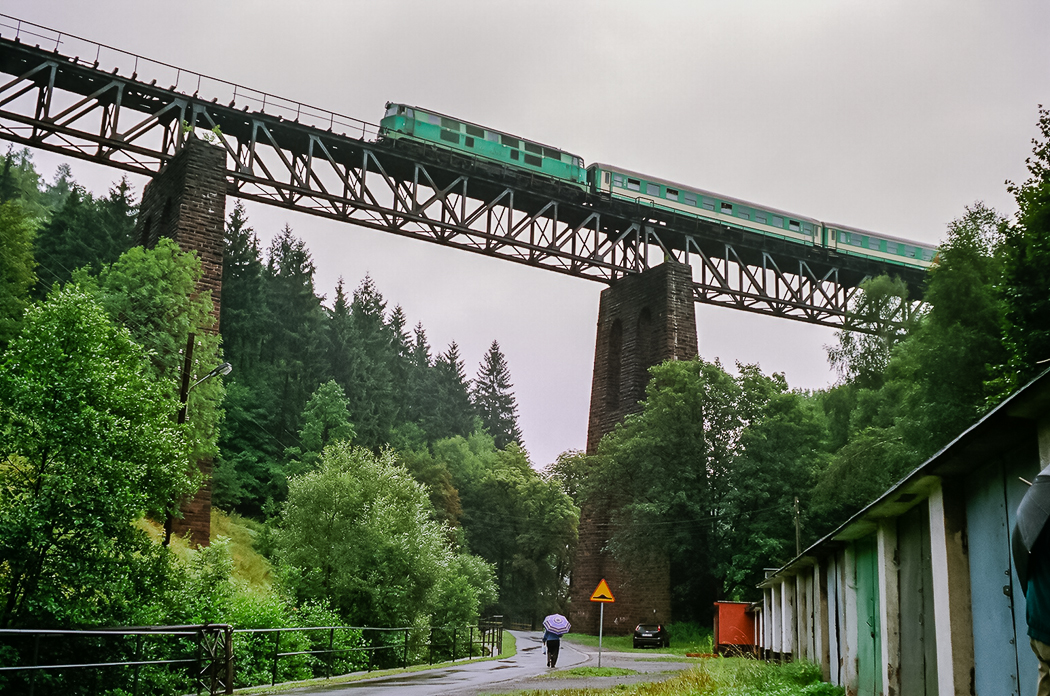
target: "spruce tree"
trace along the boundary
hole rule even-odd
[[[269,249],[265,280],[268,325],[262,347],[262,360],[269,365],[268,381],[275,392],[276,417],[273,434],[289,447],[296,441],[302,412],[310,395],[323,380],[327,371],[324,359],[327,352],[327,322],[320,298],[315,294],[314,277],[315,267],[304,242],[295,237],[290,227],[286,224],[281,233],[274,238]]]
[[[244,205],[238,200],[228,217],[224,230],[224,246],[220,324],[225,356],[234,366],[234,379],[240,382],[256,368],[260,360],[264,329],[267,321],[264,286],[264,266],[257,236],[249,224]]]
[[[38,223],[48,218],[51,211],[44,205],[40,182],[40,177],[32,161],[30,149],[26,148],[16,151],[10,147],[4,159],[4,168],[0,192],[0,197],[3,201],[18,200],[23,204],[26,215]]]
[[[224,356],[234,367],[228,381],[225,422],[220,432],[220,450],[213,475],[213,503],[220,508],[259,517],[268,499],[284,497],[284,474],[279,462],[286,448],[295,441],[289,437],[274,437],[279,408],[277,371],[269,360],[263,361],[263,346],[272,322],[267,308],[266,273],[257,236],[249,224],[244,205],[238,201],[229,215],[224,230],[224,253],[220,326]]]
[[[425,416],[433,407],[435,399],[434,393],[433,362],[431,351],[422,322],[416,324],[409,356],[409,368],[406,376],[404,421],[422,425]]]
[[[71,179],[67,168],[56,179],[45,198],[54,202],[61,202],[61,206],[41,230],[37,238],[36,252],[40,267],[37,294],[42,297],[53,284],[67,282],[76,269],[87,266],[94,272],[100,271],[103,266],[114,262],[131,247],[136,211],[130,186],[125,178],[113,188],[107,198],[98,200]]]
[[[17,333],[25,310],[29,304],[29,293],[36,281],[33,247],[34,225],[19,201],[0,202],[0,355],[7,344]]]
[[[350,310],[350,335],[349,358],[350,371],[348,383],[342,385],[350,404],[351,419],[355,425],[358,444],[375,449],[387,444],[396,421],[397,412],[392,367],[397,357],[385,313],[386,303],[372,279],[367,275],[354,292]]]
[[[61,207],[40,231],[36,237],[35,255],[39,265],[36,295],[42,299],[55,283],[66,283],[70,278],[74,270],[86,265],[97,266],[99,259],[96,246],[99,233],[93,226],[99,221],[93,214],[94,199],[79,186],[74,186],[66,197]]]
[[[512,442],[523,443],[522,435],[517,420],[517,406],[506,358],[502,353],[498,341],[494,340],[479,367],[478,373],[471,392],[471,399],[473,407],[485,428],[493,438],[498,449],[503,449]]]
[[[412,368],[411,361],[412,345],[411,338],[406,330],[407,318],[402,307],[398,304],[391,313],[388,322],[389,335],[391,342],[391,371],[394,388],[394,406],[396,410],[395,421],[400,424],[412,421],[408,418],[411,396],[407,389],[410,373]]]
[[[347,296],[345,290],[344,280],[341,276],[337,282],[332,309],[328,311],[330,340],[328,364],[330,373],[337,383],[342,387],[345,395],[353,379],[352,374],[352,348],[353,344],[350,301]]]
[[[138,210],[132,186],[125,175],[111,188],[107,197],[100,200],[98,204],[101,223],[112,260],[139,242],[134,237]]]
[[[460,356],[458,344],[453,340],[446,352],[437,358],[433,369],[434,393],[434,401],[422,420],[424,428],[431,442],[443,438],[455,436],[467,436],[473,432],[475,415],[469,396],[470,383],[465,374],[463,362]]]

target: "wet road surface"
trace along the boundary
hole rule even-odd
[[[622,667],[635,670],[641,674],[614,678],[549,679],[541,642],[541,633],[512,631],[517,643],[517,653],[512,657],[496,661],[467,662],[444,668],[363,680],[345,684],[311,686],[280,692],[286,694],[322,694],[326,696],[438,696],[454,694],[464,696],[528,689],[552,689],[613,686],[618,683],[661,680],[690,665],[682,663],[647,662],[647,658],[658,656],[633,653],[602,653],[602,667]],[[596,649],[563,641],[556,671],[582,666],[598,666]]]

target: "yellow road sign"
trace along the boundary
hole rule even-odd
[[[605,579],[603,578],[596,589],[590,597],[590,601],[595,602],[611,603],[616,601]]]

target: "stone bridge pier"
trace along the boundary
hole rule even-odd
[[[669,359],[685,360],[697,357],[698,347],[691,267],[672,261],[639,274],[623,278],[602,292],[599,307],[587,444],[587,454],[594,454],[601,439],[629,414],[638,412],[648,381],[648,368]],[[601,579],[607,579],[616,601],[605,606],[604,632],[613,635],[630,633],[640,620],[671,621],[669,565],[665,557],[641,569],[624,568],[604,549],[608,541],[610,510],[585,507],[581,512],[578,542],[570,589],[571,602],[570,620],[575,630],[591,634],[598,633],[599,605],[589,600]]]
[[[182,148],[144,189],[135,234],[145,248],[153,248],[162,237],[173,239],[183,251],[195,251],[201,260],[203,273],[197,285],[197,292],[210,291],[214,307],[214,323],[203,331],[214,333],[219,332],[226,190],[226,153],[222,148],[191,136]],[[206,478],[197,494],[181,502],[182,517],[173,519],[171,531],[176,534],[189,534],[192,545],[208,545],[210,534],[212,458],[208,457],[195,462]]]

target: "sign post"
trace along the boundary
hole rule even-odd
[[[600,603],[599,643],[598,660],[598,668],[601,668],[602,640],[604,616],[604,604],[615,602],[614,597],[604,577],[590,597],[590,601]]]

